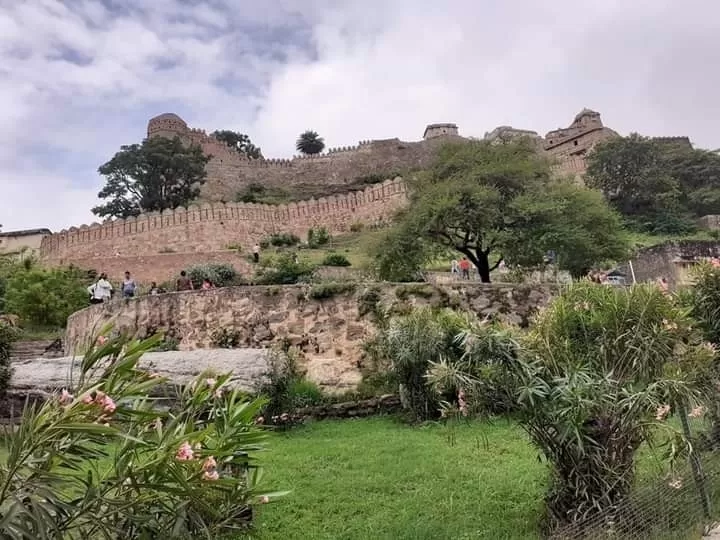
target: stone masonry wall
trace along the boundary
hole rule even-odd
[[[312,299],[309,286],[232,287],[205,291],[184,292],[142,297],[127,301],[119,299],[107,304],[92,306],[71,315],[68,320],[65,341],[66,353],[71,354],[82,349],[93,334],[109,321],[118,330],[142,337],[159,329],[179,339],[181,351],[212,347],[212,332],[225,328],[239,331],[241,347],[262,348],[280,342],[300,347],[305,354],[308,377],[328,388],[345,389],[354,387],[361,379],[362,343],[375,332],[372,316],[367,313],[369,289],[359,284],[354,291],[319,300]],[[457,283],[439,287],[426,284],[386,284],[375,287],[381,303],[395,313],[404,313],[413,305],[451,306],[455,308],[524,325],[536,310],[547,303],[554,291],[548,286],[529,286]]]
[[[304,238],[311,227],[324,226],[332,233],[346,232],[355,221],[368,224],[389,220],[397,210],[406,204],[406,189],[402,179],[396,178],[358,192],[277,206],[248,203],[207,203],[168,211],[143,214],[139,216],[71,228],[43,238],[40,253],[43,260],[50,264],[66,264],[112,257],[129,257],[157,255],[163,251],[172,250],[179,253],[196,252],[212,252],[226,249],[230,245],[240,245],[247,251],[256,242],[272,233],[289,232]]]

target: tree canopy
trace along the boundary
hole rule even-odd
[[[611,205],[619,211],[633,228],[651,233],[683,233],[692,229],[696,218],[707,214],[720,213],[720,154],[632,134],[624,138],[613,138],[597,146],[590,155],[586,177],[586,184],[603,192]]]
[[[492,144],[486,141],[473,141],[446,145],[440,149],[437,160],[429,171],[410,182],[411,194],[409,208],[398,217],[398,226],[391,246],[412,246],[410,261],[422,260],[416,251],[428,249],[427,245],[453,250],[466,257],[476,266],[482,281],[490,282],[490,273],[504,260],[512,264],[536,265],[542,263],[544,255],[551,249],[557,253],[560,266],[580,276],[594,264],[625,257],[627,244],[620,220],[599,194],[565,180],[551,179],[549,164],[527,140],[502,144]],[[403,257],[403,253],[389,249],[378,257]]]
[[[93,208],[92,212],[101,217],[125,217],[137,215],[144,211],[160,211],[186,205],[199,195],[201,186],[206,180],[205,166],[209,159],[198,145],[185,146],[179,138],[170,139],[159,137],[144,140],[141,144],[125,146],[108,162],[99,167],[99,173],[107,178],[107,182],[98,195],[105,203]]]
[[[302,153],[307,155],[311,155],[321,153],[325,147],[325,143],[323,138],[319,136],[317,132],[309,130],[301,134],[296,142],[296,149]]]
[[[236,150],[240,154],[244,155],[250,159],[262,159],[263,156],[260,148],[254,145],[248,135],[228,130],[217,130],[210,134],[218,140],[225,143],[229,147]]]

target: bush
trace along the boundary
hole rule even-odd
[[[322,265],[328,266],[341,267],[347,267],[352,265],[345,255],[337,253],[330,253],[323,259]]]
[[[275,348],[271,351],[269,358],[269,370],[265,374],[265,381],[259,386],[259,393],[267,398],[267,403],[263,410],[263,417],[266,423],[283,428],[289,428],[303,420],[296,413],[297,408],[320,402],[322,395],[317,386],[305,379],[299,365],[300,353],[297,349],[293,348],[286,350]]]
[[[360,222],[355,222],[350,225],[350,231],[354,233],[361,232],[364,228],[364,223]]]
[[[312,286],[309,292],[309,297],[316,300],[320,300],[330,298],[335,296],[354,292],[356,288],[356,284],[351,282],[328,282],[317,284]]]
[[[273,246],[279,247],[288,246],[286,247],[294,246],[300,243],[300,238],[293,234],[289,233],[279,233],[269,236],[268,243]]]
[[[33,325],[49,327],[64,327],[68,316],[74,312],[87,306],[89,297],[85,283],[86,275],[82,272],[72,269],[47,269],[19,267],[15,269],[6,281],[5,304],[5,309],[9,312],[17,314],[26,323]]]
[[[150,397],[165,381],[137,368],[142,354],[157,345],[159,335],[141,342],[124,339],[101,340],[84,355],[78,384],[38,405],[26,406],[19,428],[8,432],[5,443],[8,450],[0,465],[0,505],[3,509],[3,538],[22,540],[31,538],[214,538],[237,535],[248,528],[255,502],[267,502],[271,495],[258,493],[259,470],[255,462],[255,452],[261,449],[264,436],[254,422],[264,403],[261,399],[247,400],[239,391],[227,389],[228,375],[212,377],[204,373],[182,392],[177,408],[169,412],[158,408]]]
[[[321,227],[317,229],[312,228],[308,230],[307,239],[308,246],[312,248],[317,248],[321,246],[328,244],[331,238],[328,231],[325,227]]]
[[[9,386],[12,373],[10,358],[13,344],[18,338],[18,331],[14,328],[7,324],[0,322],[0,398],[5,396]]]
[[[380,355],[388,359],[391,370],[400,386],[400,396],[404,407],[413,419],[421,421],[440,417],[442,399],[450,400],[452,396],[443,396],[428,384],[427,376],[430,366],[443,360],[450,363],[456,362],[462,355],[462,349],[456,338],[462,332],[471,326],[472,318],[448,309],[438,310],[427,308],[419,308],[411,311],[408,315],[391,319],[388,328],[380,333],[378,337],[379,343],[375,345]]]
[[[276,257],[266,260],[261,260],[262,267],[257,273],[256,283],[267,285],[279,285],[294,284],[299,282],[308,280],[312,275],[314,271],[314,267],[307,263],[296,260],[296,255],[288,253],[283,253]]]
[[[204,280],[207,279],[217,287],[223,287],[231,285],[239,279],[239,277],[234,267],[231,265],[223,263],[210,263],[206,264],[190,266],[186,271],[188,276],[192,280],[194,288],[200,288]]]
[[[672,298],[650,284],[626,289],[596,285],[586,282],[567,287],[538,318],[525,342],[526,352],[519,357],[503,363],[507,376],[513,379],[516,412],[521,424],[552,467],[551,484],[546,498],[548,529],[580,519],[589,519],[603,509],[613,507],[628,495],[633,485],[636,453],[641,445],[665,432],[675,436],[678,431],[661,421],[671,409],[694,406],[697,399],[714,385],[703,376],[713,364],[715,352],[702,343],[684,309],[676,305]],[[465,341],[466,358],[477,356],[477,364],[482,365],[483,348],[474,353],[476,338],[471,331]],[[674,447],[683,447],[686,442],[675,440]]]
[[[213,332],[211,336],[211,342],[214,347],[229,349],[237,348],[241,342],[241,334],[238,330],[225,328],[223,328]]]

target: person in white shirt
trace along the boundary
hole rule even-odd
[[[90,295],[90,303],[95,304],[105,302],[111,299],[113,288],[111,284],[107,279],[107,275],[102,272],[97,282],[92,285],[87,289]]]

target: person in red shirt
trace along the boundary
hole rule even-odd
[[[466,258],[468,257],[463,257],[461,261],[459,262],[459,266],[461,273],[462,279],[469,279],[470,263],[470,261]]]

